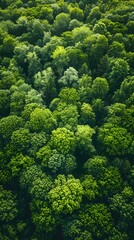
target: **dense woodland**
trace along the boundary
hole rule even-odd
[[[134,240],[134,75],[134,1],[106,0],[10,0],[0,0],[0,7],[0,240]]]

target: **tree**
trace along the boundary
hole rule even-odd
[[[76,141],[76,145],[78,149],[80,152],[90,154],[94,152],[95,150],[94,146],[92,144],[92,137],[95,132],[95,130],[89,126],[87,125],[77,125],[77,130],[75,134]]]
[[[48,197],[53,211],[58,214],[61,213],[62,213],[66,214],[71,213],[75,210],[80,208],[81,200],[82,202],[83,189],[81,184],[79,180],[74,178],[72,175],[68,175],[67,179],[64,175],[58,175],[58,176],[54,183],[53,189],[48,193]]]
[[[109,86],[107,80],[104,78],[97,77],[93,82],[92,89],[92,94],[93,98],[97,98],[104,99],[106,96],[109,90]]]
[[[12,175],[13,177],[17,176],[18,177],[23,170],[28,167],[34,165],[34,163],[35,163],[33,159],[28,156],[25,155],[25,157],[21,152],[20,154],[18,153],[17,155],[12,157],[10,163],[9,162],[8,166],[11,170],[12,171]]]
[[[58,35],[59,35],[63,32],[65,32],[68,28],[70,21],[71,20],[69,14],[65,13],[61,12],[63,13],[58,14],[55,19],[54,22],[53,26],[54,28],[54,32]]]
[[[67,104],[71,104],[75,105],[75,104],[77,105],[78,100],[79,102],[79,95],[76,89],[75,88],[71,88],[67,87],[62,89],[61,90],[59,94],[59,98],[62,99],[60,100],[66,103]]]
[[[109,74],[108,78],[110,82],[110,87],[111,91],[113,91],[119,87],[121,83],[124,79],[124,78],[128,76],[129,70],[129,66],[126,60],[119,58],[115,59],[117,60],[112,59],[110,64],[111,66],[110,65],[111,70]]]
[[[86,230],[90,231],[94,238],[104,238],[108,236],[113,224],[112,222],[113,222],[112,216],[110,212],[108,207],[105,204],[101,203],[96,203],[94,204],[93,204],[85,206],[84,211],[80,211],[79,216],[81,221],[83,225]]]
[[[24,91],[14,91],[11,96],[10,109],[11,113],[13,114],[20,115],[20,114],[23,109],[25,104],[25,100],[26,94]]]
[[[50,110],[46,108],[46,109],[37,108],[31,113],[30,118],[30,120],[29,125],[32,131],[38,131],[36,132],[44,131],[48,133],[49,132],[53,130],[56,126],[56,121],[53,116]]]
[[[58,81],[61,86],[66,87],[72,87],[77,88],[79,80],[78,73],[73,67],[69,67],[64,73],[63,77],[61,77]]]
[[[63,102],[60,102],[57,107],[53,113],[53,115],[57,121],[59,127],[64,127],[70,130],[75,130],[77,126],[79,114],[78,115],[78,110],[76,106],[72,104],[67,104]]]
[[[50,141],[50,143],[49,143],[52,148],[52,149],[56,149],[63,154],[67,154],[73,152],[75,148],[75,139],[74,134],[73,132],[69,130],[64,127],[62,128],[57,128],[57,129],[52,131],[52,135]]]
[[[81,107],[80,117],[79,122],[82,124],[89,124],[90,126],[94,126],[95,122],[95,113],[94,113],[91,105],[87,103],[83,103]]]
[[[102,177],[107,167],[107,161],[106,157],[100,156],[94,156],[93,158],[89,158],[86,162],[85,161],[84,168],[88,174],[90,174],[96,179],[100,179],[98,178]]]
[[[22,118],[15,115],[11,115],[13,116],[2,117],[4,118],[0,119],[0,133],[3,138],[4,139],[10,140],[9,139],[14,131],[20,128],[21,127],[23,127],[24,123]]]
[[[63,73],[68,66],[69,59],[67,55],[67,50],[63,47],[65,46],[57,46],[57,47],[54,51],[51,56],[53,59],[52,66],[53,64],[53,66],[56,70],[60,77],[61,77]]]
[[[10,143],[16,153],[17,150],[17,152],[21,152],[25,153],[26,151],[30,146],[31,136],[28,129],[23,128],[19,128],[19,129],[13,132],[11,137],[11,141]]]
[[[103,150],[107,153],[111,155],[118,155],[116,156],[125,155],[131,153],[132,136],[131,135],[125,128],[114,126],[111,124],[106,124],[101,128],[99,129],[98,140],[99,144],[101,144]]]
[[[91,94],[92,80],[91,76],[90,76],[87,74],[83,74],[79,81],[79,87],[78,85],[79,92],[78,90],[80,97],[80,101],[83,102],[89,103],[89,102],[91,99]]]
[[[116,220],[120,223],[124,223],[124,227],[127,229],[133,225],[134,213],[134,200],[133,202],[134,193],[131,187],[130,186],[126,186],[128,187],[125,187],[121,193],[121,194],[118,193],[111,198],[110,200],[111,202],[110,207],[112,211],[115,215],[116,218],[119,218]]]
[[[18,213],[17,207],[16,196],[14,195],[13,194],[10,190],[5,190],[1,185],[0,187],[0,217],[2,224],[6,222],[6,223],[14,220]]]
[[[82,184],[83,189],[84,191],[84,195],[82,195],[90,201],[93,201],[94,200],[98,197],[99,193],[98,189],[99,189],[97,182],[92,175],[84,175],[84,176],[81,182]]]
[[[43,72],[38,72],[34,77],[34,85],[36,89],[40,92],[42,96],[45,101],[46,102],[51,101],[56,95],[57,90],[56,92],[55,78],[54,73],[51,67],[46,68],[48,69],[41,71]]]
[[[122,186],[122,179],[119,171],[116,167],[110,166],[111,167],[107,167],[104,172],[102,176],[98,181],[98,183],[97,181],[100,191],[100,196],[105,197],[103,198],[110,196],[108,197],[112,196],[121,190]]]
[[[41,105],[42,105],[43,101],[41,94],[36,90],[34,89],[30,89],[32,90],[28,91],[28,95],[27,93],[25,100],[26,104],[28,104],[33,103],[31,104],[35,103]]]

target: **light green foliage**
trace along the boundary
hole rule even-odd
[[[62,76],[63,73],[68,66],[69,59],[67,55],[67,50],[63,47],[65,46],[57,46],[57,47],[54,51],[51,56],[53,59],[53,64],[54,68],[56,68],[59,75],[60,76]]]
[[[106,124],[101,128],[99,129],[98,140],[98,141],[102,146],[102,147],[106,152],[107,153],[111,155],[117,155],[117,156],[121,155],[125,155],[131,152],[132,137],[128,131],[125,128],[113,126],[112,124]]]
[[[67,87],[62,89],[61,90],[59,94],[59,96],[62,101],[67,103],[68,104],[72,104],[74,105],[75,103],[76,105],[79,100],[79,95],[75,88],[67,88]]]
[[[50,146],[54,149],[55,149],[63,154],[67,154],[73,152],[75,148],[75,140],[74,133],[71,131],[63,127],[64,128],[57,128],[57,129],[52,131],[52,135],[50,141]]]
[[[95,113],[94,113],[91,105],[87,103],[83,103],[81,107],[80,118],[79,122],[83,124],[89,124],[90,126],[94,126],[95,122]]]
[[[74,7],[68,6],[69,8],[69,12],[71,19],[76,19],[80,21],[82,21],[84,17],[84,13],[83,10],[78,7]]]
[[[17,215],[18,211],[16,207],[17,203],[16,202],[16,198],[10,190],[5,190],[1,185],[0,187],[0,216],[1,222],[8,222],[14,220]]]
[[[86,230],[82,232],[81,232],[79,237],[76,237],[75,240],[93,240],[91,233]]]
[[[37,90],[34,89],[30,90],[26,96],[25,102],[27,103],[25,104],[30,104],[31,102],[31,104],[35,103],[39,105],[42,105],[43,101],[41,94],[37,91]]]
[[[45,146],[40,148],[38,152],[37,151],[36,156],[39,161],[43,167],[47,167],[47,165],[48,161],[51,156],[51,152],[52,152],[51,148],[47,145]]]
[[[37,108],[31,113],[30,118],[30,129],[31,127],[32,131],[36,131],[38,132],[42,131],[49,132],[56,127],[56,121],[53,116],[50,110],[46,108],[46,109]]]
[[[76,43],[79,42],[83,41],[85,38],[91,35],[91,32],[89,27],[85,25],[82,25],[82,26],[74,28],[72,31],[72,37]]]
[[[81,221],[86,228],[88,227],[89,231],[92,233],[94,238],[103,238],[107,236],[111,230],[112,224],[112,217],[111,213],[110,213],[108,208],[105,204],[99,203],[97,204],[93,204],[86,207],[85,211],[81,212],[80,213],[80,217]]]
[[[67,179],[64,175],[58,175],[57,179],[55,180],[53,189],[48,193],[49,200],[51,204],[52,208],[55,213],[65,213],[63,214],[71,213],[75,210],[80,208],[81,200],[82,202],[83,189],[81,184],[79,180],[74,178],[72,175],[68,175]]]
[[[78,118],[79,116],[77,108],[74,104],[67,104],[63,102],[60,102],[57,107],[55,111],[54,110],[53,115],[57,121],[59,127],[64,127],[70,130],[75,130],[77,126],[78,122]]]
[[[28,67],[28,71],[29,77],[31,77],[35,75],[39,70],[40,72],[41,66],[40,59],[38,57],[35,51],[33,52],[28,52],[27,57]]]
[[[105,23],[104,23],[100,21],[96,23],[93,28],[94,33],[104,34],[105,35],[107,31]]]
[[[11,170],[12,171],[12,175],[13,177],[15,176],[19,176],[20,172],[24,169],[34,164],[35,163],[33,159],[28,156],[24,156],[24,155],[20,153],[19,155],[19,152],[16,156],[12,157],[10,163],[9,162],[8,166]]]
[[[35,211],[32,216],[33,223],[35,224],[36,230],[37,233],[46,232],[51,232],[55,229],[56,221],[55,217],[53,215],[51,208],[50,208],[46,205],[44,203],[44,207],[43,205],[39,210],[35,210]]]
[[[99,194],[98,188],[99,189],[98,185],[96,181],[92,176],[93,175],[84,175],[83,179],[82,180],[82,186],[84,191],[84,195],[87,199],[91,201],[95,199],[96,199]]]
[[[33,110],[42,106],[41,104],[37,103],[28,103],[30,104],[26,104],[23,111],[21,113],[23,119],[24,117],[25,122],[26,121],[30,120],[30,115],[33,111]]]
[[[95,157],[91,158],[85,162],[87,163],[84,164],[84,168],[85,168],[87,173],[92,175],[95,179],[99,179],[102,175],[103,176],[104,173],[107,167],[107,161],[106,157],[100,156],[93,156]]]
[[[95,150],[93,145],[92,144],[92,137],[95,132],[95,130],[89,126],[87,125],[77,125],[77,130],[75,134],[76,141],[76,145],[78,149],[82,152],[87,152],[88,154],[94,152]]]
[[[104,78],[97,77],[93,82],[92,89],[92,94],[93,98],[97,98],[104,99],[106,96],[109,90],[109,86],[107,80]]]
[[[83,74],[79,81],[79,93],[81,102],[86,102],[86,103],[90,101],[91,97],[91,92],[92,80],[91,76],[87,75],[88,74]]]
[[[73,29],[81,26],[82,24],[82,22],[81,22],[76,19],[72,19],[70,22],[69,26],[69,30],[73,30]]]
[[[36,89],[40,92],[43,98],[43,100],[44,98],[47,102],[49,97],[49,101],[54,97],[56,93],[55,78],[53,71],[51,67],[46,68],[48,69],[41,71],[43,72],[38,72],[34,77],[35,81],[34,79],[34,85]]]
[[[72,87],[77,88],[79,80],[78,73],[75,68],[71,67],[69,67],[64,73],[63,77],[61,77],[58,81],[61,86],[66,87]]]
[[[58,35],[59,35],[63,32],[67,30],[71,19],[70,18],[69,14],[65,13],[61,13],[57,15],[54,21],[53,28],[54,26],[54,32]]]

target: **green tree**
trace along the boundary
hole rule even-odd
[[[59,14],[58,14],[55,19],[54,22],[53,26],[54,28],[54,32],[58,35],[59,35],[63,32],[67,30],[71,19],[70,18],[69,14],[63,12]]]
[[[47,102],[49,101],[50,102],[56,95],[57,90],[56,92],[55,78],[54,73],[51,67],[46,68],[48,69],[41,71],[43,72],[38,72],[34,77],[35,81],[34,79],[34,85],[36,89],[40,92],[44,100]]]
[[[18,213],[17,207],[16,196],[9,190],[4,189],[1,185],[0,187],[0,218],[2,223],[6,223],[11,221],[14,220]]]
[[[53,116],[50,110],[46,108],[46,109],[37,108],[31,113],[30,118],[30,120],[29,125],[32,131],[36,131],[38,132],[42,131],[49,132],[53,130],[56,126],[56,121]]]
[[[96,204],[86,205],[84,211],[80,211],[79,215],[82,223],[85,228],[92,233],[93,237],[96,238],[104,238],[108,236],[113,224],[113,221],[112,216],[110,212],[108,207],[105,204],[101,203],[94,203]]]
[[[75,134],[76,141],[76,145],[78,149],[81,153],[85,153],[90,154],[94,152],[95,150],[95,149],[92,143],[92,137],[95,132],[95,130],[89,126],[87,125],[77,125],[77,130]]]
[[[52,135],[50,141],[50,143],[49,143],[52,148],[57,150],[63,154],[67,154],[73,152],[75,148],[75,137],[73,132],[63,127],[64,128],[57,128],[57,129],[52,131]]]
[[[19,155],[19,152],[16,156],[12,157],[10,163],[9,162],[8,166],[11,170],[12,171],[12,175],[13,177],[17,176],[17,178],[20,174],[22,170],[23,171],[26,168],[32,165],[34,165],[34,163],[35,163],[33,159],[28,156],[25,155],[25,157],[21,152]]]
[[[79,117],[78,111],[76,106],[72,104],[68,104],[68,106],[66,103],[60,102],[57,107],[53,113],[53,115],[57,121],[59,127],[64,127],[70,130],[75,130],[77,126],[78,120],[78,115]]]
[[[81,107],[80,117],[79,122],[82,124],[89,124],[90,126],[94,126],[95,122],[95,113],[93,111],[92,106],[88,103],[83,103]]]
[[[131,153],[132,136],[130,134],[125,128],[115,126],[111,124],[106,124],[101,128],[99,129],[98,140],[99,144],[101,144],[102,148],[102,150],[111,155],[117,155],[117,156],[121,155],[125,155]]]
[[[99,190],[98,192],[99,188],[97,182],[92,175],[84,175],[84,176],[81,182],[82,184],[82,185],[84,192],[84,198],[85,196],[88,200],[92,201],[96,199],[97,199],[97,198],[99,194]]]
[[[14,151],[21,152],[25,153],[26,151],[30,146],[31,136],[28,129],[23,128],[19,128],[19,129],[13,132],[11,137],[11,141],[10,143],[14,150]]]
[[[60,96],[61,101],[65,102],[67,104],[75,104],[77,105],[78,100],[79,102],[79,95],[76,89],[74,88],[69,88],[68,87],[61,89],[61,90],[59,94],[59,98]]]
[[[98,180],[98,185],[100,189],[100,196],[105,197],[112,196],[121,190],[122,186],[122,179],[119,171],[116,167],[110,166],[111,167],[107,167],[104,172],[102,177]]]
[[[130,228],[133,224],[134,214],[134,200],[133,202],[134,197],[134,193],[131,187],[127,186],[128,187],[125,187],[121,193],[122,194],[118,194],[118,193],[111,198],[111,202],[110,206],[113,213],[116,214],[116,218],[118,217],[117,221],[120,222],[124,222],[125,225],[128,229],[128,225]]]
[[[109,90],[109,86],[107,80],[104,78],[97,77],[93,82],[92,89],[92,94],[93,98],[97,98],[104,99],[106,96]]]
[[[66,214],[71,213],[75,210],[80,208],[81,200],[82,202],[83,189],[81,184],[79,180],[74,178],[72,175],[68,175],[67,179],[64,175],[58,175],[57,179],[55,180],[53,188],[48,194],[49,200],[52,208],[55,213],[62,213]]]
[[[96,179],[100,179],[98,178],[102,177],[107,167],[107,161],[106,157],[100,156],[94,156],[93,158],[89,158],[86,162],[85,161],[84,168],[88,174],[90,174]]]
[[[58,81],[61,86],[66,87],[72,87],[77,88],[79,80],[78,72],[73,67],[69,67],[64,73],[64,74]]]
[[[15,115],[11,115],[13,116],[2,117],[4,118],[0,119],[0,133],[3,138],[4,139],[10,140],[9,139],[14,131],[20,128],[21,127],[23,127],[24,123],[22,118]]]

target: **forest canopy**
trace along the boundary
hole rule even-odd
[[[0,7],[0,240],[125,240],[132,240],[134,236],[134,75],[134,1],[128,0],[123,1],[115,0],[30,0],[0,0]]]

